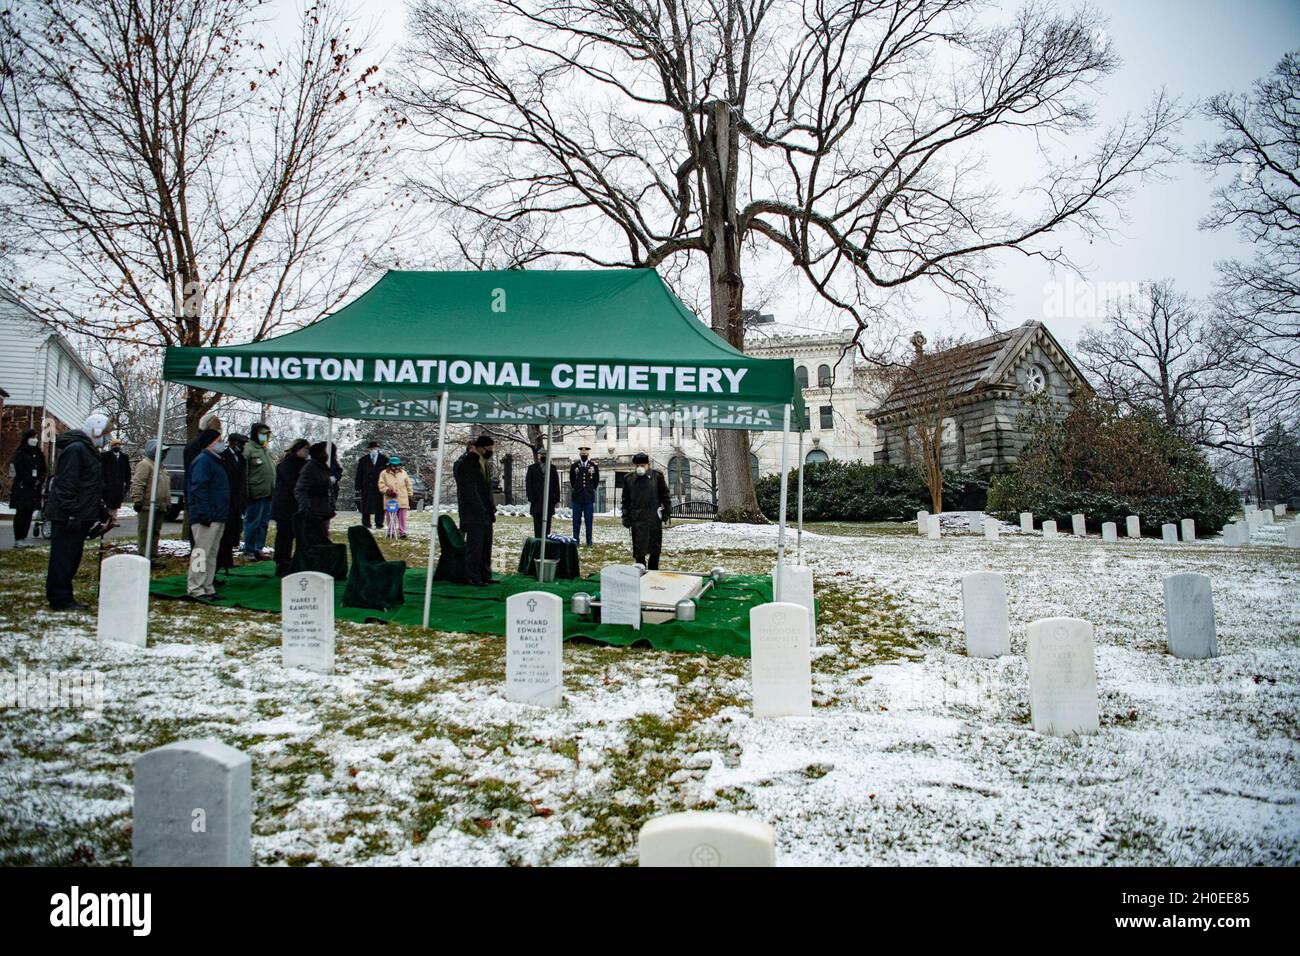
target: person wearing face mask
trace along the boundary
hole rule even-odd
[[[29,429],[24,432],[9,464],[11,473],[10,506],[14,511],[13,528],[16,548],[25,548],[33,514],[40,506],[47,470],[47,464],[44,454],[40,449],[36,429]]]
[[[649,457],[644,452],[633,456],[634,473],[627,476],[623,491],[623,525],[631,530],[633,557],[634,562],[644,564],[647,570],[658,570],[662,539],[662,525],[671,515],[671,501],[667,484],[663,474],[649,467]]]
[[[230,481],[227,468],[221,460],[226,451],[226,444],[218,434],[195,458],[191,464],[186,490],[186,502],[190,515],[193,549],[187,584],[188,593],[194,600],[207,601],[217,596],[214,585],[225,524],[230,513]]]
[[[86,606],[74,600],[73,580],[82,560],[87,533],[96,522],[103,519],[110,528],[117,522],[103,501],[103,480],[100,453],[112,437],[107,415],[95,411],[85,421],[81,429],[66,431],[55,440],[55,473],[51,481],[45,515],[51,521],[51,543],[46,582],[47,601],[53,610],[85,610]]]
[[[316,523],[321,534],[328,537],[328,523],[335,513],[333,503],[330,471],[326,442],[318,442],[310,445],[308,459],[301,471],[295,485],[294,494],[300,512]]]
[[[542,502],[546,480],[544,470],[545,448],[534,448],[534,462],[528,467],[525,478],[526,497],[529,502],[534,528],[534,537],[541,538],[551,533],[552,521],[559,502],[560,495],[558,471],[554,465],[550,465],[549,505],[546,509],[545,523],[542,516],[543,511]]]
[[[156,481],[151,481],[154,470],[154,458],[158,444],[157,439],[150,439],[145,445],[140,459],[135,466],[129,491],[129,497],[137,514],[137,554],[144,555],[148,534],[150,501],[156,499],[158,503],[154,510],[154,527],[150,545],[149,560],[156,565],[158,542],[161,536],[171,493],[171,480],[166,468],[160,468]]]
[[[272,509],[272,498],[275,486],[276,468],[270,449],[271,429],[263,422],[253,424],[251,431],[251,440],[245,448],[244,457],[246,472],[245,494],[247,502],[243,513],[244,535],[242,551],[245,556],[259,561],[264,559],[262,551],[265,546]]]
[[[573,529],[573,536],[575,540],[579,539],[582,525],[585,519],[586,537],[586,546],[591,547],[594,510],[594,506],[600,481],[599,467],[589,458],[590,448],[584,445],[579,447],[579,460],[572,463],[569,472]]]
[[[377,482],[378,489],[385,500],[394,499],[397,505],[396,518],[396,531],[402,540],[407,538],[406,520],[411,499],[414,494],[413,484],[408,473],[402,467],[400,457],[394,456],[387,459],[387,468],[380,473]]]
[[[291,444],[276,467],[274,488],[272,496],[272,516],[276,526],[276,534],[274,542],[274,558],[277,576],[282,577],[290,573],[294,542],[292,528],[292,517],[298,511],[295,490],[299,476],[307,461],[310,444],[305,438],[298,438]]]
[[[111,441],[108,450],[101,455],[101,462],[104,485],[104,501],[109,510],[116,513],[121,506],[129,490],[131,477],[131,469],[129,459],[123,450],[121,438],[114,436]]]
[[[469,449],[455,464],[453,470],[457,490],[460,527],[465,540],[465,566],[468,583],[478,586],[497,583],[491,576],[492,526],[495,520],[495,506],[489,481],[487,463],[492,454],[494,442],[490,435],[483,434],[474,439]]]
[[[228,570],[234,566],[234,552],[238,548],[243,529],[243,512],[246,501],[247,469],[244,452],[248,439],[243,434],[233,433],[226,440],[226,448],[220,457],[230,485],[229,506],[218,554],[218,569]]]
[[[380,491],[378,485],[379,477],[385,470],[387,457],[380,454],[378,442],[373,440],[368,443],[366,453],[361,456],[356,466],[354,487],[359,498],[363,527],[370,528],[373,517],[373,528],[378,529],[383,525],[384,517],[385,497]]]

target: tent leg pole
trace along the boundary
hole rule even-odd
[[[538,580],[540,584],[543,579],[542,561],[546,558],[548,537],[551,527],[551,519],[549,511],[549,499],[552,435],[553,422],[548,415],[546,437],[546,453],[544,459],[544,481],[542,502],[541,506],[543,514],[543,532],[541,544],[541,558],[538,563]]]
[[[799,432],[798,451],[797,508],[796,560],[796,565],[801,565],[801,545],[803,526],[804,479],[804,454],[803,450],[804,434],[802,428]]]
[[[787,504],[788,500],[788,444],[791,414],[791,407],[788,403],[784,408],[780,463],[781,470],[779,520],[776,578],[774,582],[774,599],[780,600],[780,589],[784,555]]]
[[[164,428],[167,409],[167,391],[166,382],[162,381],[160,388],[157,439],[157,445],[154,457],[152,478],[152,486],[149,490],[150,502],[147,518],[145,553],[141,556],[151,560],[154,542],[154,523],[157,504],[156,496],[157,482],[160,474],[163,445]]]
[[[435,478],[432,505],[430,542],[426,576],[423,615],[423,627],[427,629],[429,625],[436,545],[442,482],[448,407],[448,393],[443,391],[440,399],[438,444],[435,465]]]

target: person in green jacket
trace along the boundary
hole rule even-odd
[[[242,550],[245,555],[256,560],[264,560],[263,549],[265,545],[271,516],[272,495],[275,481],[275,463],[270,450],[271,428],[264,423],[258,422],[251,427],[250,440],[243,451],[247,470],[247,495],[244,513],[244,538]]]

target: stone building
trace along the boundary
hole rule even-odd
[[[879,389],[847,350],[853,334],[844,333],[756,339],[746,349],[747,354],[768,358],[793,358],[810,417],[809,428],[804,435],[804,456],[807,463],[834,458],[870,461],[876,440],[869,412],[879,400]],[[714,449],[711,431],[677,421],[647,426],[628,425],[567,428],[556,434],[552,456],[561,476],[561,505],[569,505],[568,466],[578,457],[578,447],[586,443],[602,472],[602,486],[596,504],[597,513],[609,513],[620,501],[624,476],[633,470],[632,455],[643,450],[650,456],[653,466],[665,474],[675,505],[685,502],[711,503],[715,500]],[[752,432],[751,471],[757,478],[780,470],[780,432]],[[511,503],[524,502],[524,476],[530,459],[509,450],[500,458],[500,477]],[[797,464],[798,437],[792,433],[788,455],[790,468]]]
[[[876,427],[876,461],[905,465],[913,464],[916,417],[942,404],[944,412],[942,450],[943,467],[988,476],[1004,471],[1016,462],[1026,437],[1017,427],[1028,395],[1045,393],[1067,410],[1079,395],[1091,390],[1085,376],[1042,322],[1029,321],[1014,329],[938,352],[923,354],[918,376],[903,375],[872,416]]]

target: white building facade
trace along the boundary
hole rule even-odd
[[[833,458],[871,462],[875,443],[874,427],[868,416],[873,398],[878,403],[865,368],[853,361],[851,332],[822,335],[766,338],[747,347],[747,354],[765,358],[793,358],[808,409],[809,427],[802,438],[805,461],[812,462]],[[632,455],[644,451],[667,479],[675,508],[686,502],[714,503],[716,499],[715,453],[712,432],[681,421],[653,425],[628,425],[567,428],[556,434],[552,455],[561,479],[561,506],[569,505],[568,466],[577,459],[579,446],[587,445],[602,474],[602,488],[595,507],[598,513],[611,513],[619,504],[624,476],[633,470]],[[780,471],[781,433],[777,432],[751,432],[751,469],[756,478]],[[508,454],[501,461],[503,483],[512,502],[524,502],[524,477],[529,461]],[[792,433],[788,454],[789,467],[797,465],[798,437]]]
[[[4,400],[3,423],[0,429],[0,460],[8,462],[22,432],[29,428],[37,429],[47,459],[51,457],[54,439],[65,430],[80,427],[92,408],[95,379],[93,371],[64,336],[52,330],[11,290],[0,288],[0,385],[9,395]]]

